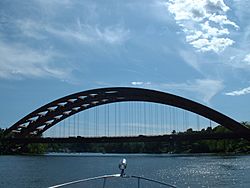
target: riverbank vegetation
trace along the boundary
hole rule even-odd
[[[111,143],[89,144],[84,144],[80,143],[74,144],[48,144],[49,151],[54,152],[52,151],[61,152],[88,152],[111,153],[235,153],[239,153],[250,154],[250,142],[245,139],[224,139],[222,140],[212,140],[190,141],[183,141],[161,142],[148,142],[126,143]],[[214,133],[225,133],[230,131],[222,126],[218,126],[214,128],[209,127],[200,131],[193,131],[192,129],[188,129],[186,132],[176,133],[176,131],[173,131],[172,134],[185,134],[189,135],[196,134],[204,134],[213,132]]]
[[[12,143],[6,142],[2,142],[2,138],[4,138],[4,129],[1,129],[0,127],[0,155],[7,155],[24,154],[42,154],[47,153],[48,149],[47,144],[36,144],[20,145],[16,145]]]
[[[58,144],[53,143],[51,144],[31,144],[19,146],[19,148],[13,149],[14,147],[8,143],[0,143],[0,154],[15,154],[19,153],[40,154],[48,152],[87,152],[110,153],[235,153],[250,154],[250,142],[245,139],[224,139],[222,140],[212,140],[190,141],[182,141],[160,142],[148,142],[126,143],[110,143],[88,144],[84,143]],[[192,136],[192,135],[212,133],[226,133],[230,131],[222,126],[218,126],[214,128],[209,127],[200,131],[194,131],[190,128],[184,132],[177,133],[174,129],[172,134],[184,134]],[[3,130],[0,130],[0,138],[3,137]],[[250,127],[250,123],[244,122],[245,125]]]

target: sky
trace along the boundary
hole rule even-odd
[[[201,103],[217,110],[239,121],[250,121],[250,24],[249,20],[250,14],[250,0],[129,0],[125,1],[117,0],[94,1],[90,0],[0,0],[0,9],[0,128],[8,127],[32,111],[45,104],[66,95],[95,88],[124,86],[148,88],[175,94]]]

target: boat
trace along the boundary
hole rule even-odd
[[[167,187],[176,188],[176,186],[171,184],[160,181],[154,179],[141,176],[131,175],[127,175],[125,172],[126,167],[127,169],[127,161],[124,157],[120,162],[119,165],[120,173],[117,174],[105,175],[93,177],[67,182],[60,184],[54,185],[47,188],[55,188],[66,187],[75,184],[79,184],[85,182],[93,181],[103,179],[102,188],[105,188],[106,183],[108,179],[114,178],[118,178],[137,179],[137,187],[140,188],[141,188],[141,181],[145,181],[150,182]]]

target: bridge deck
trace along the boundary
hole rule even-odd
[[[79,137],[58,138],[54,138],[50,137],[44,138],[43,137],[39,138],[35,137],[31,138],[10,138],[2,139],[2,141],[5,141],[14,143],[18,144],[39,143],[118,143],[127,142],[125,143],[132,142],[161,142],[182,141],[187,141],[206,140],[210,140],[231,139],[237,139],[246,138],[246,139],[250,138],[250,135],[246,133],[245,134],[241,133],[242,134],[232,133],[218,133],[208,134],[206,133],[202,134],[198,134],[192,133],[194,134],[174,134],[168,135],[150,136],[146,136],[142,135],[138,136],[134,136],[114,137],[83,137],[77,136]]]

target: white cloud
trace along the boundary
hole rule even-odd
[[[186,41],[199,51],[204,52],[208,51],[212,51],[218,53],[223,51],[226,47],[231,46],[234,42],[233,40],[227,37],[230,33],[228,29],[224,26],[231,26],[237,29],[240,27],[237,24],[227,18],[226,14],[229,9],[229,7],[225,4],[223,0],[170,0],[168,4],[168,10],[173,14],[176,21],[178,25],[182,27],[183,31],[186,35]]]
[[[70,0],[37,0],[38,3],[45,6],[45,7],[50,6],[55,6],[59,4],[60,5],[66,6],[67,5],[71,5],[72,3],[72,1]]]
[[[227,16],[223,15],[219,15],[213,14],[213,15],[209,17],[209,20],[214,22],[215,23],[219,24],[223,26],[224,25],[230,25],[236,28],[237,29],[239,29],[239,26],[235,23],[229,20],[228,20]]]
[[[202,73],[201,68],[201,63],[196,53],[191,52],[186,50],[179,50],[179,55],[182,57],[183,61],[184,61],[190,66],[199,72]]]
[[[222,62],[226,65],[232,67],[236,69],[247,71],[249,71],[250,69],[250,54],[248,48],[248,46],[243,45],[243,47],[239,48],[229,48],[227,51],[227,53],[223,54],[223,57]]]
[[[244,88],[240,90],[236,90],[231,92],[225,93],[225,95],[232,96],[238,96],[243,95],[250,94],[250,87],[246,87],[248,88]]]
[[[203,79],[199,79],[195,80],[193,87],[194,92],[195,90],[201,94],[202,98],[203,101],[208,104],[213,97],[224,88],[223,82],[220,80],[207,79],[201,80]]]
[[[9,79],[19,79],[25,77],[54,77],[64,79],[68,76],[69,73],[67,69],[61,69],[51,65],[52,61],[58,55],[50,50],[42,52],[27,47],[22,44],[12,44],[0,41],[0,52],[1,56],[0,63],[0,78]]]
[[[47,38],[44,33],[45,29],[45,27],[42,23],[36,22],[32,20],[27,20],[27,19],[25,20],[18,20],[14,22],[17,28],[21,31],[21,35],[26,37],[33,38],[38,40],[42,39],[46,39]]]
[[[134,81],[130,83],[135,86],[142,85],[145,83],[143,82]]]
[[[72,62],[70,66],[68,62],[67,64],[68,59],[74,57],[70,55],[70,51],[67,55],[65,52],[61,52],[62,46],[58,46],[63,42],[67,43],[64,47],[70,47],[72,43],[80,49],[84,45],[94,45],[102,48],[102,45],[107,48],[107,45],[115,46],[123,43],[129,39],[129,30],[118,24],[104,25],[84,23],[81,22],[80,18],[74,18],[76,22],[56,22],[57,19],[42,19],[38,20],[36,16],[32,16],[17,18],[11,15],[8,19],[8,25],[12,33],[10,36],[3,28],[0,32],[0,52],[1,56],[0,61],[0,78],[9,79],[18,79],[26,77],[55,77],[61,79],[65,79],[72,71],[73,66],[78,66]],[[52,7],[58,3],[59,3],[62,9],[69,6],[73,6],[72,1],[66,0],[61,1],[57,0],[51,1],[37,1],[38,4],[44,8],[37,12],[38,16],[47,15],[46,6],[42,6],[48,4],[48,7]],[[65,58],[59,63],[58,59],[62,58],[63,56]],[[54,48],[57,48],[56,53],[55,52]],[[47,47],[51,45],[51,49]],[[16,35],[13,37],[13,32]]]
[[[219,29],[216,27],[211,27],[208,21],[204,22],[206,23],[199,24],[201,25],[201,29],[204,31],[203,36],[204,38],[208,38],[212,36],[215,37],[223,36],[224,35],[228,35],[229,33],[228,29],[227,28],[223,28]]]
[[[125,29],[119,26],[110,26],[112,27],[107,27],[102,30],[97,27],[95,29],[96,35],[98,36],[99,40],[101,40],[111,44],[120,44],[124,42],[124,41],[128,39],[129,30],[125,30]]]
[[[243,60],[245,62],[249,65],[250,65],[250,54],[247,54]]]
[[[223,81],[219,80],[209,79],[197,79],[192,81],[188,81],[184,83],[162,83],[142,82],[131,82],[132,85],[134,85],[142,87],[149,88],[166,91],[171,91],[179,93],[181,90],[181,94],[184,91],[192,93],[195,93],[199,99],[203,101],[204,103],[209,104],[211,99],[219,92],[224,88],[224,86]]]
[[[237,17],[238,18],[240,22],[244,23],[248,22],[250,13],[249,11],[250,3],[249,5],[249,0],[233,0],[230,2],[234,5],[231,6],[234,8],[234,12]]]
[[[48,38],[50,33],[56,37],[60,37],[63,40],[71,41],[73,40],[81,43],[88,44],[99,43],[99,42],[111,44],[120,44],[126,41],[129,37],[129,30],[124,28],[119,25],[115,25],[103,27],[96,26],[80,23],[82,22],[77,18],[75,25],[66,27],[57,27],[52,23],[48,25],[43,23],[32,20],[20,20],[16,22],[16,25],[26,37],[29,37],[37,39],[43,39]]]
[[[213,51],[217,53],[222,51],[228,46],[232,45],[234,42],[234,41],[228,38],[219,38],[215,37],[210,40],[206,39],[199,39],[190,43],[191,44],[196,48],[200,49],[198,51],[206,52],[207,51]]]

